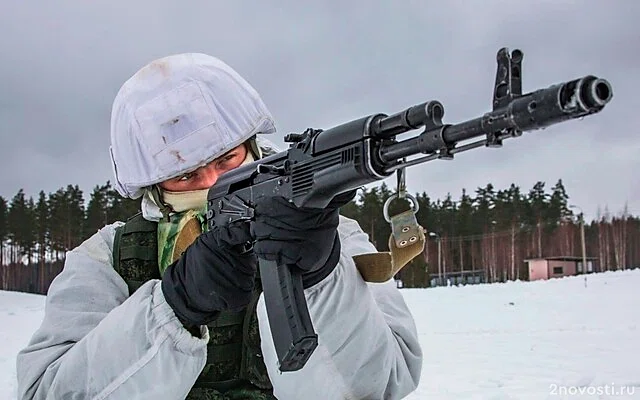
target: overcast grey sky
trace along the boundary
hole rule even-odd
[[[499,189],[516,182],[526,192],[539,179],[549,187],[562,178],[572,201],[592,217],[600,205],[618,213],[627,202],[632,213],[640,215],[640,138],[638,126],[640,107],[640,2],[632,0],[550,0],[544,1],[452,0],[447,2],[422,0],[300,2],[212,1],[108,0],[85,2],[73,0],[62,2],[4,1],[0,15],[0,152],[0,196],[10,198],[21,188],[35,198],[41,189],[48,193],[68,184],[79,184],[87,198],[93,187],[112,178],[108,154],[110,105],[121,84],[139,68],[153,59],[175,53],[202,52],[217,56],[235,68],[256,87],[275,116],[279,132],[273,140],[282,145],[282,134],[311,127],[324,128],[376,112],[392,113],[433,98],[445,105],[445,121],[451,123],[478,116],[489,110],[496,65],[495,55],[500,46],[523,49],[523,88],[525,92],[591,73],[609,80],[614,88],[614,99],[602,113],[507,141],[501,150],[482,149],[464,153],[451,162],[431,162],[407,171],[410,192],[426,192],[433,198],[443,198],[448,191],[457,199],[464,187],[471,192],[491,181]]]

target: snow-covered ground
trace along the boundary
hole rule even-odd
[[[420,386],[410,399],[640,399],[640,269],[591,275],[543,281],[426,289],[402,289],[403,293],[416,318],[425,358]],[[43,314],[44,296],[0,291],[0,399],[15,399],[15,355],[39,324]]]

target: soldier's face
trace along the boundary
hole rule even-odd
[[[194,171],[172,179],[160,183],[161,188],[168,191],[177,192],[189,191],[207,189],[214,185],[222,174],[241,165],[245,159],[248,151],[244,143],[240,145],[204,166]]]

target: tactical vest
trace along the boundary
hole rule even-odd
[[[261,352],[256,308],[261,289],[258,279],[252,300],[247,308],[239,312],[223,312],[218,319],[208,325],[210,339],[207,345],[207,360],[204,368],[187,397],[191,400],[222,400],[251,399],[268,400],[275,399]],[[130,295],[148,280],[161,278],[159,273],[157,239],[157,223],[146,220],[139,212],[117,229],[114,241],[113,253],[114,267],[127,283]]]

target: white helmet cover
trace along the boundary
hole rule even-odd
[[[124,83],[114,100],[111,118],[111,141],[110,152],[116,188],[120,195],[134,199],[142,196],[144,188],[194,170],[216,158],[259,133],[272,133],[276,131],[273,118],[255,89],[235,71],[217,58],[197,53],[186,53],[158,59],[145,66]]]

